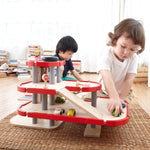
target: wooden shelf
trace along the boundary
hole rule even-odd
[[[5,64],[3,63],[7,63],[8,59],[8,55],[9,55],[7,51],[3,50],[0,50],[0,65]]]
[[[148,67],[139,67],[137,70],[137,74],[134,80],[134,83],[147,83],[148,81]]]

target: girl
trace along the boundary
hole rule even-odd
[[[108,110],[112,113],[115,108],[115,115],[116,117],[119,111],[119,109],[122,114],[123,112],[122,105],[123,101],[127,96],[129,92],[137,72],[137,54],[139,54],[143,52],[145,47],[145,34],[144,29],[141,23],[138,21],[134,19],[129,18],[122,21],[117,25],[116,25],[114,29],[114,33],[110,32],[109,33],[108,35],[110,39],[106,45],[111,46],[101,60],[100,65],[99,71],[100,75],[100,81],[102,84],[102,92],[109,96],[111,98],[110,99],[107,106]]]

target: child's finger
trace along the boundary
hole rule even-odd
[[[119,112],[119,107],[116,107],[115,112],[115,116],[117,116]]]
[[[121,106],[120,111],[122,113],[124,113],[123,108]]]

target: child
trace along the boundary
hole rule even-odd
[[[129,92],[137,72],[137,54],[139,54],[143,52],[145,47],[145,36],[144,29],[142,25],[139,21],[129,18],[122,21],[117,25],[116,25],[114,29],[114,33],[110,32],[108,35],[110,39],[110,41],[106,45],[111,46],[104,56],[101,59],[99,71],[102,85],[102,89],[101,91],[110,97],[110,99],[107,106],[108,110],[112,113],[115,108],[115,115],[116,117],[120,109],[121,114],[122,113],[123,113],[122,105],[124,99],[125,100]]]
[[[78,46],[75,40],[70,36],[66,36],[62,38],[58,41],[56,48],[56,55],[59,59],[60,60],[65,60],[65,64],[62,68],[61,66],[61,73],[60,73],[62,78],[61,78],[63,81],[68,80],[82,80],[81,76],[74,69],[71,59],[74,53],[77,52],[78,48]],[[69,70],[76,79],[69,77],[67,77],[68,72]]]

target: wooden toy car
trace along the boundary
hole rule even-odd
[[[74,108],[69,108],[67,112],[67,116],[75,116],[76,112]]]
[[[57,103],[65,103],[65,99],[62,97],[57,97],[55,101]]]
[[[121,114],[120,109],[116,117],[119,117]],[[115,116],[115,108],[112,113],[112,116]]]
[[[61,115],[64,113],[65,113],[65,109],[61,108],[62,107],[57,107],[54,112],[54,114]]]
[[[120,109],[116,117],[119,117],[121,114]],[[112,116],[115,116],[115,108],[112,113]],[[124,106],[126,105],[122,104],[122,108],[126,107]]]

